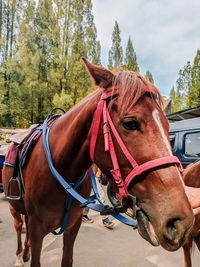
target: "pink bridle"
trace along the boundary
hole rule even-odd
[[[106,100],[110,97],[119,94],[118,88],[108,93],[103,89],[101,97],[98,103],[95,115],[93,129],[90,146],[90,156],[92,161],[94,162],[94,154],[100,122],[103,113],[103,131],[104,137],[105,151],[109,151],[113,165],[113,169],[110,171],[117,185],[119,191],[118,194],[118,198],[124,198],[128,197],[128,191],[127,189],[133,178],[137,176],[150,169],[165,165],[172,164],[177,164],[180,172],[183,172],[182,166],[179,160],[176,156],[168,156],[152,160],[145,163],[139,166],[127,149],[117,131],[110,117],[107,106]],[[112,138],[111,133],[111,129],[118,143],[124,154],[130,163],[132,165],[133,169],[123,181],[116,154],[114,147]]]

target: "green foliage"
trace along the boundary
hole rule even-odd
[[[112,37],[112,45],[110,51],[109,49],[108,60],[108,68],[112,70],[112,69],[121,68],[123,64],[123,52],[121,44],[120,30],[117,21],[115,21],[114,30],[113,28]]]
[[[198,49],[192,65],[189,61],[188,61],[186,65],[184,66],[182,70],[179,71],[179,76],[176,82],[176,89],[172,99],[172,109],[173,111],[177,111],[182,109],[194,107],[195,106],[199,103],[200,99],[200,50]]]
[[[94,17],[92,13],[92,0],[41,0],[37,1],[31,0],[0,0],[0,122],[1,126],[23,127],[27,127],[44,119],[51,109],[55,106],[60,106],[67,110],[82,99],[82,98],[93,90],[89,76],[80,57],[85,56],[94,64],[101,65],[101,47],[100,43],[97,39],[97,30],[94,21]],[[136,55],[130,36],[126,48],[125,62],[123,62],[123,52],[121,44],[120,29],[116,20],[112,35],[112,46],[109,52],[109,68],[123,68],[139,72]],[[198,80],[198,76],[195,73],[194,80]],[[196,66],[200,66],[196,58]]]
[[[172,110],[177,111],[182,109],[189,108],[196,106],[197,104],[200,100],[200,50],[197,50],[197,53],[192,64],[188,61],[186,65],[184,66],[182,70],[179,71],[179,76],[176,82],[176,87],[174,99],[172,97]]]
[[[153,84],[154,84],[154,81],[152,73],[148,70],[147,69],[145,76],[145,78]]]
[[[181,108],[182,100],[179,90],[175,91],[174,86],[173,86],[170,92],[170,97],[172,101],[172,108],[171,112],[173,112],[171,113],[179,111]]]
[[[92,5],[91,0],[80,1],[72,0],[41,0],[36,3],[32,0],[24,0],[20,1],[12,0],[2,0],[0,7],[0,112],[0,122],[2,126],[28,127],[31,124],[42,120],[49,112],[52,107],[61,105],[64,109],[68,109],[76,103],[92,90],[90,79],[87,74],[83,64],[80,60],[81,56],[85,56],[91,61],[96,64],[101,64],[100,58],[101,48],[100,43],[97,39],[97,33],[92,12]]]
[[[137,63],[136,53],[135,53],[131,39],[130,35],[129,37],[126,48],[125,57],[125,68],[126,70],[130,70],[135,72],[139,72],[139,67]]]
[[[73,105],[73,101],[72,98],[69,94],[65,93],[64,89],[62,89],[61,94],[56,93],[53,98],[53,103],[55,107],[59,107],[65,109],[63,110],[67,110]]]

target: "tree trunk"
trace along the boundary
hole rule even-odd
[[[2,36],[2,32],[3,18],[3,5],[2,0],[0,0],[0,53],[1,51],[1,46]]]
[[[12,58],[13,42],[14,32],[13,34],[14,30],[15,15],[16,11],[16,0],[12,0],[12,4],[11,17],[11,22],[10,37],[10,58]]]
[[[5,57],[5,61],[7,61],[8,57],[9,42],[10,30],[10,0],[8,0],[7,6],[7,10],[6,25],[6,46]]]

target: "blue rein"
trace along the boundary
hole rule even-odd
[[[51,126],[55,123],[56,119],[51,125],[47,126],[48,122],[55,116],[59,116],[57,114],[55,115],[49,115],[45,120],[42,126],[38,127],[38,130],[42,130],[43,134],[42,136],[43,138],[43,144],[47,160],[52,174],[55,178],[62,186],[66,192],[67,193],[68,193],[66,197],[66,210],[63,222],[59,232],[53,232],[53,234],[57,235],[63,233],[67,225],[68,221],[68,216],[69,218],[68,212],[70,208],[73,197],[74,198],[80,202],[80,207],[87,207],[95,211],[102,212],[103,212],[105,207],[100,198],[97,189],[97,187],[94,173],[91,167],[90,170],[90,174],[94,195],[87,198],[83,198],[76,190],[76,189],[84,180],[87,174],[87,171],[81,180],[76,184],[72,186],[71,184],[67,183],[65,179],[61,176],[55,168],[53,164],[49,145],[49,134]],[[113,217],[117,219],[123,223],[132,227],[135,229],[137,228],[137,223],[130,220],[120,214],[111,214]],[[96,199],[100,203],[98,204],[94,204],[94,203]]]

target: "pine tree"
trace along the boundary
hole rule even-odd
[[[173,86],[170,92],[170,97],[172,101],[172,105],[171,112],[173,113],[177,111],[178,111],[178,110],[180,107],[176,105],[177,101],[176,93],[175,90],[174,86]]]
[[[2,40],[2,34],[3,20],[3,0],[0,0],[0,52],[1,54]]]
[[[180,92],[178,88],[177,87],[176,96],[175,94],[174,108],[174,112],[180,111],[183,107],[182,104],[182,97]]]
[[[176,88],[177,86],[176,94],[180,94],[180,98],[182,99],[182,104],[180,108],[182,109],[187,107],[191,107],[193,103],[193,98],[195,98],[191,89],[192,85],[192,67],[190,62],[188,61],[187,63],[182,70],[179,71],[179,77],[176,82]]]
[[[185,108],[189,108],[197,105],[197,101],[199,101],[200,99],[200,50],[198,49],[192,65],[189,60],[186,65],[179,72],[179,76],[176,83],[177,85],[177,91],[179,91],[182,99],[182,102],[181,109]]]
[[[97,65],[101,65],[101,48],[100,41],[97,41],[95,54],[93,58],[93,64]]]
[[[135,72],[139,72],[139,68],[137,62],[136,54],[134,50],[132,42],[130,36],[129,37],[126,48],[125,57],[125,69],[130,70]]]
[[[80,59],[82,55],[88,58],[95,64],[100,64],[100,54],[101,48],[100,43],[97,39],[96,27],[93,20],[92,9],[92,5],[91,0],[87,0],[85,1],[74,1],[71,6],[71,10],[73,19],[73,34],[71,38],[71,44],[70,48],[71,52],[68,60],[67,81],[67,88],[66,93],[70,94],[73,100],[74,104],[81,100],[86,94],[92,90],[91,81],[85,69],[84,65]]]
[[[121,68],[123,63],[123,52],[121,44],[120,30],[117,21],[115,21],[114,30],[113,28],[112,37],[112,45],[110,51],[109,49],[108,59],[109,63],[108,64],[108,68],[112,70],[112,69]]]
[[[74,26],[71,45],[71,53],[69,57],[68,64],[67,78],[68,84],[68,90],[65,92],[70,94],[73,100],[73,104],[77,103],[86,93],[90,82],[86,73],[84,66],[81,61],[81,56],[87,56],[88,51],[87,50],[84,28],[84,5],[85,4],[80,1],[74,1],[71,8],[73,16]]]
[[[8,126],[13,123],[12,110],[12,101],[14,94],[15,87],[13,87],[13,78],[16,77],[15,72],[14,62],[16,62],[14,58],[17,52],[17,43],[16,33],[19,25],[20,19],[20,10],[15,8],[18,6],[19,7],[17,0],[9,0],[7,1],[0,1],[0,92],[1,96],[0,107],[0,114],[2,123]]]
[[[154,84],[154,81],[152,73],[148,70],[147,69],[145,76],[145,78],[153,84]]]
[[[36,122],[37,113],[36,112],[37,108],[39,81],[39,55],[36,42],[34,41],[35,37],[34,30],[34,24],[33,24],[35,13],[35,6],[33,2],[29,2],[27,7],[24,11],[24,15],[20,26],[20,30],[18,38],[19,42],[19,46],[18,57],[20,60],[20,64],[15,64],[16,68],[16,73],[18,76],[18,81],[15,87],[16,102],[14,101],[15,106],[15,110],[13,116],[18,127],[27,127],[32,123]]]
[[[19,41],[19,56],[20,58],[22,71],[24,75],[22,83],[18,92],[21,96],[22,101],[21,104],[22,111],[24,108],[24,123],[30,123],[37,122],[44,118],[49,111],[53,107],[52,100],[53,96],[55,93],[55,79],[54,75],[57,67],[57,59],[59,54],[57,50],[59,49],[59,43],[57,39],[58,33],[57,34],[58,28],[56,24],[56,17],[52,7],[52,0],[44,0],[38,3],[37,9],[34,4],[30,2],[25,12],[23,20],[20,26]],[[27,108],[27,103],[29,104]]]
[[[36,12],[33,23],[34,23],[34,32],[32,37],[35,45],[35,51],[33,51],[34,55],[38,54],[37,55],[38,61],[38,95],[37,104],[38,120],[43,119],[47,114],[46,110],[51,109],[52,105],[52,98],[55,93],[55,88],[50,86],[51,82],[51,76],[52,78],[51,72],[56,70],[57,63],[56,63],[58,55],[57,49],[59,49],[59,40],[56,39],[59,34],[59,29],[56,23],[57,19],[53,9],[53,4],[52,0],[44,0],[39,2],[37,7]]]
[[[86,46],[87,48],[87,57],[94,65],[94,58],[96,61],[96,57],[97,39],[97,32],[96,27],[94,23],[94,17],[92,13],[92,4],[91,0],[85,0],[84,3],[84,26],[85,38],[84,36]]]
[[[195,57],[194,62],[192,69],[192,83],[193,91],[197,92],[196,93],[196,100],[195,102],[200,100],[200,48],[199,50],[198,48],[197,53]]]
[[[73,27],[73,18],[71,0],[58,0],[56,1],[57,5],[57,9],[58,11],[57,18],[59,27],[60,26],[61,44],[61,58],[59,76],[60,74],[59,81],[60,84],[59,89],[59,94],[63,88],[66,92],[67,88],[67,73],[69,56],[71,37],[72,39]]]
[[[48,114],[53,105],[62,104],[66,110],[76,103],[89,92],[93,90],[90,79],[80,58],[83,56],[87,57],[95,64],[101,64],[101,48],[100,43],[97,39],[97,34],[92,13],[92,4],[91,0],[80,1],[74,0],[41,0],[36,2],[33,0],[0,0],[0,88],[1,92],[0,101],[0,115],[1,123],[5,125],[25,127],[42,119]]]

